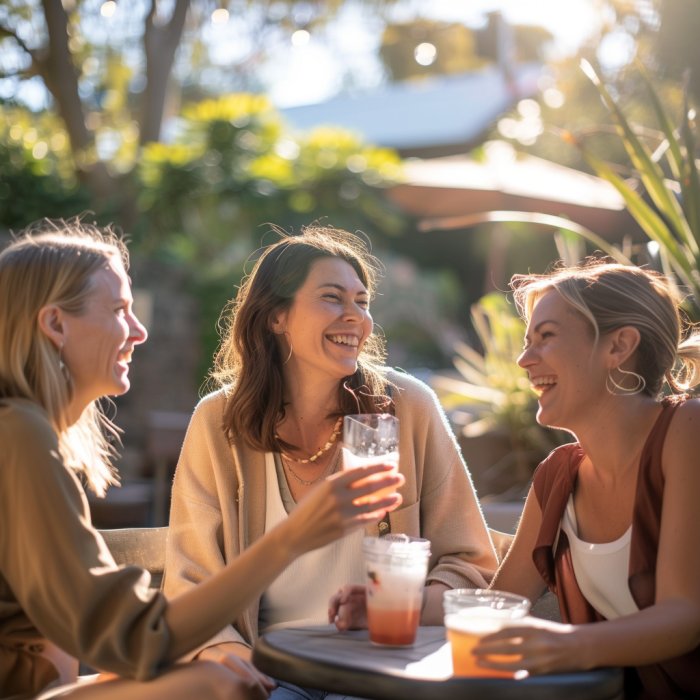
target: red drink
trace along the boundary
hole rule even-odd
[[[368,606],[368,625],[370,633],[370,640],[376,644],[396,646],[409,646],[414,643],[420,618],[420,606],[412,606],[402,609],[384,609]]]

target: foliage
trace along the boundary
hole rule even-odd
[[[447,411],[471,405],[477,405],[478,420],[467,423],[463,430],[464,437],[476,437],[491,433],[503,434],[509,438],[515,457],[514,478],[524,486],[531,477],[533,468],[551,449],[567,441],[563,433],[540,426],[536,421],[537,399],[530,387],[527,372],[518,366],[517,360],[522,351],[525,325],[501,292],[492,292],[472,306],[472,321],[484,351],[483,356],[462,342],[456,345],[457,356],[453,359],[455,366],[464,379],[459,380],[436,376],[432,381],[433,387],[441,393],[441,402]]]
[[[0,225],[19,230],[34,220],[45,217],[55,218],[76,215],[87,209],[89,205],[88,193],[78,183],[69,161],[70,152],[66,135],[52,115],[45,112],[36,116],[24,108],[0,107]]]
[[[649,136],[649,129],[644,132],[646,138],[635,129],[590,64],[583,62],[582,68],[598,89],[611,115],[640,185],[635,187],[618,175],[608,163],[588,149],[583,139],[568,132],[563,133],[563,137],[580,148],[584,156],[600,177],[610,182],[623,197],[630,212],[650,239],[659,245],[661,261],[665,271],[671,276],[675,275],[693,294],[697,303],[700,298],[700,179],[695,158],[696,144],[694,110],[683,109],[681,128],[677,130],[658,96],[646,71],[639,61],[637,67],[644,80],[661,129],[660,133]],[[673,179],[667,178],[660,162],[664,157]],[[658,146],[652,151],[647,142],[652,139]],[[651,203],[639,192],[642,187]]]

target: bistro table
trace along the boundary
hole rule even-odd
[[[453,678],[450,645],[446,642],[445,627],[419,627],[415,645],[410,648],[394,648],[371,645],[367,630],[338,632],[333,625],[318,627],[287,629],[263,635],[254,645],[253,662],[260,670],[272,677],[301,686],[373,700],[584,700],[620,700],[624,698],[622,669],[603,669],[587,672],[544,676],[515,680],[487,678]]]

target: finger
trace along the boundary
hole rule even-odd
[[[395,490],[401,487],[405,481],[404,476],[394,473],[374,479],[371,482],[358,487],[352,485],[342,492],[341,498],[350,498],[354,500],[361,499],[371,495],[378,491],[386,489],[391,489]]]
[[[353,502],[348,510],[348,515],[359,516],[367,513],[372,514],[383,512],[380,519],[385,515],[387,510],[393,509],[402,502],[402,497],[398,494],[391,494],[387,496],[372,502],[358,504]]]
[[[356,481],[361,480],[378,473],[396,471],[396,464],[386,464],[382,463],[369,466],[362,466],[341,472],[328,477],[327,481],[337,481],[340,485],[348,486]]]
[[[539,632],[532,627],[508,627],[480,638],[482,642],[487,642],[519,638],[523,639],[530,638]]]

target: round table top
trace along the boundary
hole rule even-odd
[[[329,626],[287,629],[266,634],[255,643],[253,662],[263,672],[274,678],[298,685],[373,700],[476,700],[481,697],[490,700],[555,700],[617,700],[623,697],[623,674],[621,669],[601,669],[589,672],[532,677],[520,680],[485,678],[453,678],[450,645],[446,642],[445,627],[420,627],[413,648],[384,647],[371,644],[366,630],[339,633],[333,625]]]

